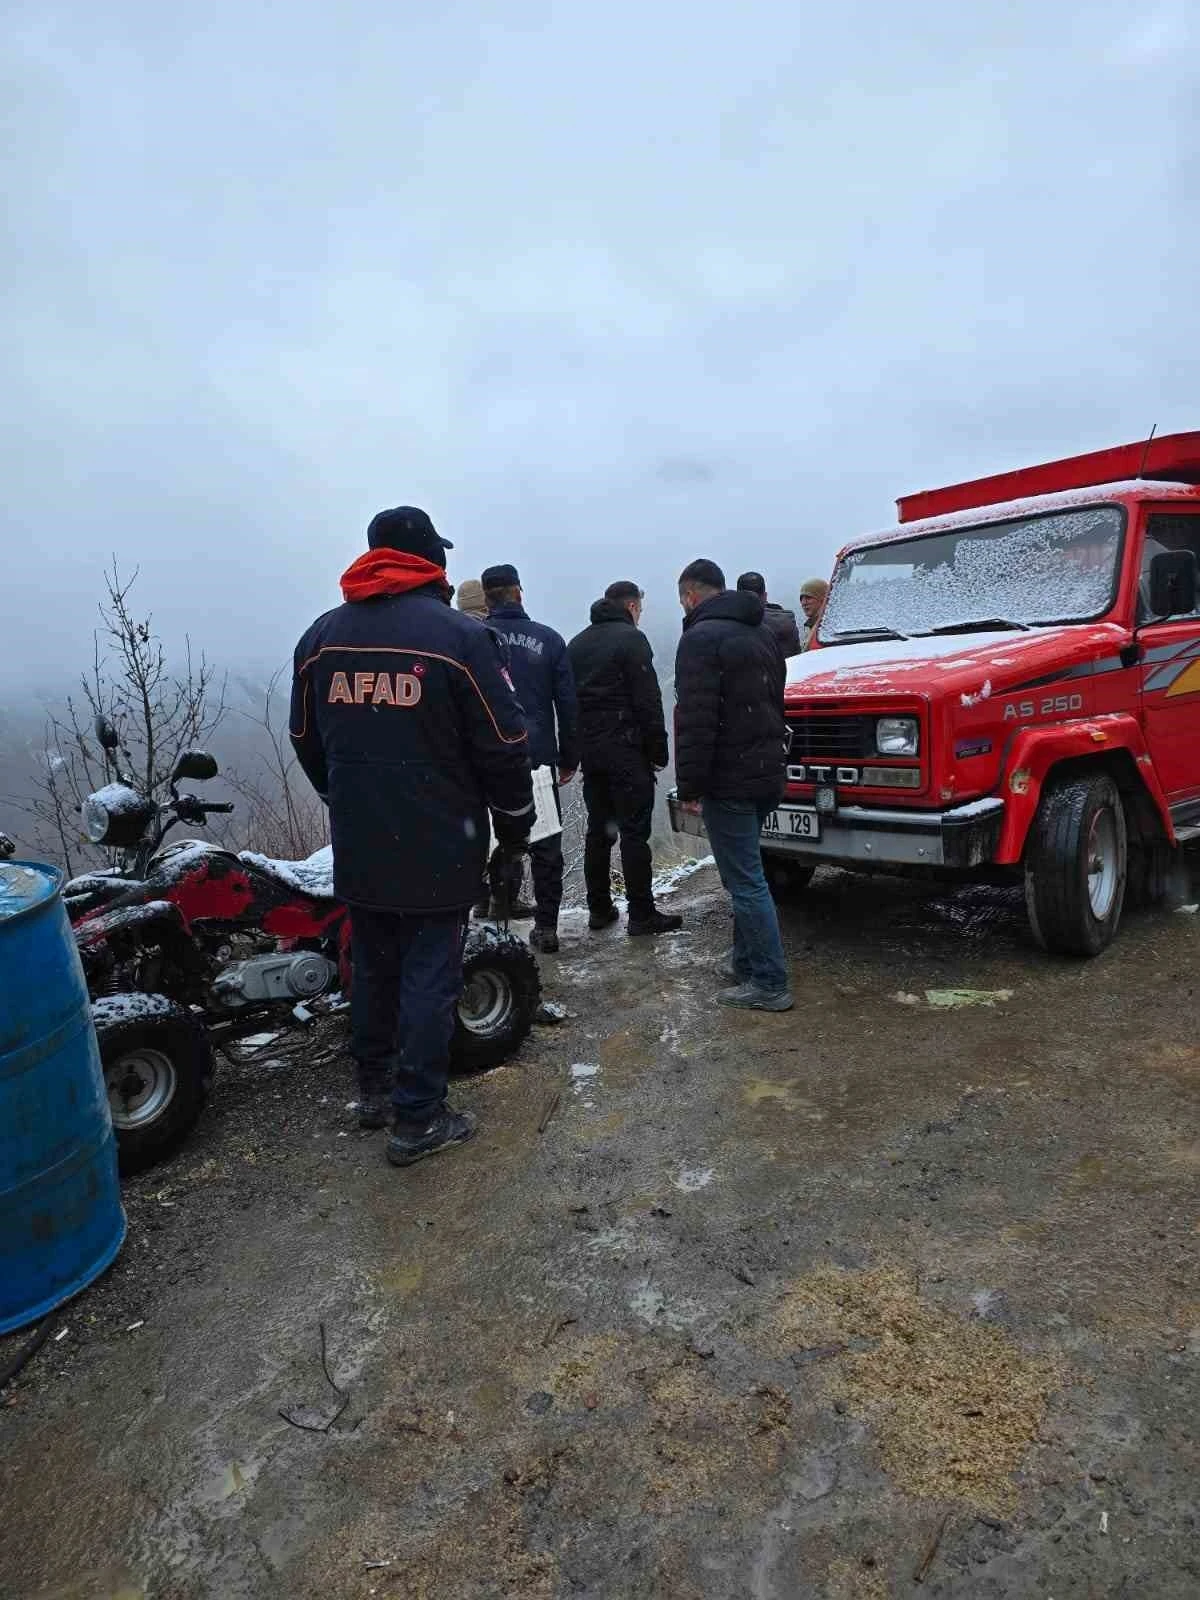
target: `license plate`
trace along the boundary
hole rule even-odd
[[[770,813],[762,825],[761,834],[764,839],[803,839],[820,840],[820,820],[816,810],[793,808],[783,808]]]

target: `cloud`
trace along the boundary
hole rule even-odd
[[[7,219],[0,438],[8,606],[3,673],[42,681],[73,671],[85,655],[102,565],[117,550],[169,636],[188,630],[220,658],[278,661],[314,613],[337,600],[336,579],[381,504],[425,503],[456,544],[457,577],[500,557],[520,564],[531,602],[564,630],[580,624],[600,579],[633,572],[667,612],[676,571],[696,551],[764,570],[781,598],[828,564],[844,539],[889,520],[897,493],[1194,423],[1200,355],[1194,290],[1197,46],[1183,6],[1009,3],[888,5],[634,5],[405,8],[370,0],[278,11],[217,0],[201,12],[130,0],[119,8],[42,0],[6,11],[3,66]],[[1123,100],[1118,71],[1156,72],[1154,94]]]

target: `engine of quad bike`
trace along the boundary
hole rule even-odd
[[[334,964],[316,952],[303,951],[260,955],[232,963],[221,971],[213,983],[211,993],[213,1001],[219,1008],[232,1010],[268,1002],[308,1000],[338,987],[338,970]]]

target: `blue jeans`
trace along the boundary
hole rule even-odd
[[[732,899],[734,919],[733,966],[739,982],[751,981],[764,990],[773,993],[788,989],[788,975],[776,909],[763,871],[759,835],[763,820],[775,807],[769,802],[706,799],[702,801],[702,816],[722,883]]]
[[[457,911],[412,916],[350,906],[353,974],[351,993],[351,1052],[357,1067],[361,1095],[380,1098],[389,1094],[398,1117],[414,1123],[427,1121],[446,1099],[450,1048],[462,986],[466,913]]]

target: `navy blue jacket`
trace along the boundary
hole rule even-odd
[[[508,664],[527,725],[532,766],[550,765],[574,771],[579,765],[577,700],[574,679],[564,639],[551,627],[531,620],[521,605],[512,602],[493,609],[486,622],[500,637],[507,648]]]
[[[317,619],[296,647],[290,725],[292,742],[305,773],[329,806],[336,894],[351,904],[409,913],[466,909],[478,899],[487,859],[489,808],[501,843],[527,837],[533,816],[528,740],[519,704],[503,668],[498,641],[483,623],[451,608],[433,586],[341,605]]]

